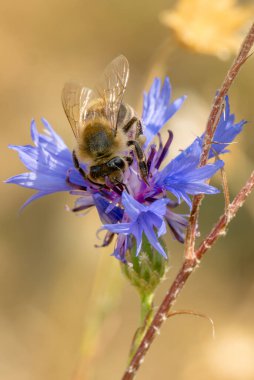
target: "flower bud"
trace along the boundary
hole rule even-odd
[[[149,242],[145,235],[143,234],[141,251],[137,257],[136,254],[136,242],[134,238],[132,238],[130,246],[126,253],[126,263],[121,263],[122,270],[126,277],[128,278],[132,285],[136,287],[141,295],[153,294],[156,288],[160,282],[163,278],[166,271],[168,267],[168,262],[161,254],[157,252],[154,248]],[[162,245],[165,249],[165,244],[163,240],[159,238],[159,240]]]

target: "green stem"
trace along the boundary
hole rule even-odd
[[[154,293],[143,293],[145,294],[141,294],[141,326],[146,326],[148,325],[151,318],[151,314],[153,314],[153,307]]]
[[[134,336],[129,356],[129,361],[130,363],[132,359],[136,353],[137,349],[142,341],[153,319],[154,313],[153,307],[154,293],[142,293],[144,294],[140,294],[141,310],[141,324],[139,328],[137,330]]]

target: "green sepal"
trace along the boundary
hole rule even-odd
[[[146,236],[143,234],[141,251],[137,257],[136,254],[136,242],[133,237],[132,248],[126,252],[126,263],[121,263],[122,270],[125,275],[133,286],[135,286],[139,293],[140,297],[140,318],[141,316],[140,326],[137,330],[134,336],[129,356],[129,363],[130,363],[149,327],[153,319],[154,313],[153,302],[155,290],[163,278],[167,268],[168,268],[168,262],[161,254],[157,252],[149,242]],[[164,241],[162,239],[159,239],[160,243],[166,252]]]
[[[137,257],[136,254],[136,242],[134,238],[132,248],[126,252],[126,263],[121,263],[122,270],[125,275],[131,283],[132,285],[136,287],[141,296],[141,298],[153,293],[160,282],[163,278],[166,270],[168,266],[168,262],[161,254],[157,252],[149,242],[146,236],[143,234],[141,251]],[[165,245],[162,239],[159,239],[160,242],[165,250]]]

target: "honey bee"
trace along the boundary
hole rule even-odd
[[[101,80],[96,88],[96,91],[78,84],[69,83],[65,84],[62,93],[62,102],[64,110],[71,126],[77,142],[76,148],[73,151],[73,161],[75,166],[83,177],[96,184],[104,184],[108,182],[113,185],[123,184],[123,176],[126,168],[132,164],[134,154],[137,160],[140,174],[143,180],[147,183],[148,170],[144,154],[142,148],[145,138],[141,122],[132,107],[122,101],[127,85],[129,74],[129,64],[126,56],[120,55],[113,60],[106,68]],[[88,175],[81,167],[80,162],[86,163],[90,169]]]

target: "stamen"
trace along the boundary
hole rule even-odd
[[[122,193],[122,190],[116,186],[112,187],[112,190],[119,195],[123,194]]]
[[[149,156],[147,160],[147,165],[148,175],[150,172],[151,165],[156,154],[156,147],[154,144],[151,148],[151,150]]]
[[[76,207],[75,207],[72,209],[70,210],[73,212],[78,212],[86,210],[91,207],[94,206],[93,204],[88,206],[87,205],[83,205]]]
[[[168,150],[171,144],[173,139],[173,135],[172,131],[168,130],[169,136],[167,141],[163,149],[157,162],[155,166],[156,169],[160,169],[159,168],[163,160],[167,154],[168,152]]]
[[[95,244],[95,247],[98,248],[105,247],[109,245],[112,241],[115,234],[109,231],[108,231],[105,236],[102,244],[100,245]]]
[[[117,183],[118,186],[119,184],[119,188],[121,186],[120,190],[123,191],[123,189],[129,194],[130,194],[129,190],[127,186],[127,185],[122,182],[118,181],[116,181]]]
[[[162,135],[158,132],[157,136],[159,140],[159,145],[158,152],[160,152],[163,148],[162,140],[161,136]]]

